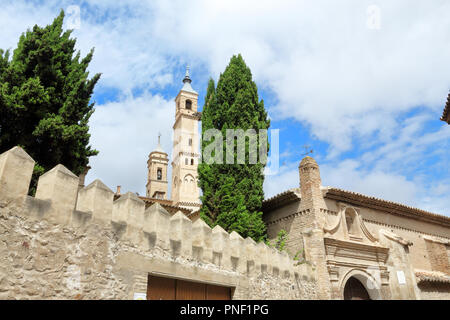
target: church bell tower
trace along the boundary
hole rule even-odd
[[[150,153],[148,161],[148,181],[146,187],[146,195],[148,198],[167,199],[168,184],[167,175],[168,162],[169,162],[167,153],[165,153],[161,146],[160,141],[160,134],[158,137],[158,144],[156,149]]]
[[[173,126],[174,133],[172,161],[172,191],[171,195],[174,205],[194,209],[200,206],[197,168],[200,156],[199,151],[198,123],[200,119],[200,114],[197,110],[198,106],[198,94],[192,87],[188,68],[187,67],[185,76],[183,80],[184,85],[175,99],[176,108],[175,117],[175,122]]]

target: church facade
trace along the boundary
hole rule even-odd
[[[331,187],[322,187],[319,166],[313,158],[305,157],[299,166],[300,187],[285,191],[263,202],[263,217],[267,226],[269,239],[275,239],[280,230],[284,230],[288,233],[287,250],[291,256],[298,255],[303,262],[313,264],[317,273],[317,294],[322,299],[450,299],[450,218],[400,204]]]

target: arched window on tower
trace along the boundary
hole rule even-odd
[[[188,165],[188,158],[185,158],[185,165]]]
[[[191,110],[192,108],[192,101],[190,100],[186,100],[185,105],[186,105],[186,109]]]
[[[163,169],[159,168],[157,170],[157,180],[162,180],[162,170]]]
[[[195,159],[191,158],[191,165],[194,165],[194,160]]]
[[[189,138],[189,146],[192,146],[192,138]]]

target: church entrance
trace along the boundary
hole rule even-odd
[[[364,286],[359,280],[354,277],[350,277],[347,281],[344,288],[344,300],[371,300],[369,294]]]

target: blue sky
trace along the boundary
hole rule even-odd
[[[87,182],[99,178],[112,189],[121,184],[123,190],[145,194],[147,155],[156,145],[158,131],[162,133],[163,148],[170,154],[172,128],[175,106],[173,100],[181,87],[186,63],[191,66],[192,86],[200,93],[199,104],[202,105],[209,76],[217,80],[233,54],[241,53],[251,70],[272,121],[271,129],[280,129],[280,169],[278,174],[266,177],[265,190],[267,197],[299,185],[297,167],[306,145],[310,145],[320,166],[323,185],[333,186],[403,203],[450,216],[450,175],[449,156],[450,126],[439,120],[450,86],[450,2],[446,0],[422,1],[403,0],[391,1],[306,1],[236,1],[161,1],[18,1],[0,0],[0,49],[15,48],[20,34],[35,24],[48,25],[63,7],[66,11],[68,25],[76,23],[77,13],[68,9],[74,5],[80,8],[79,23],[73,33],[83,56],[95,46],[94,58],[90,67],[91,73],[102,72],[102,77],[95,90],[96,111],[91,119],[91,145],[101,152],[92,160]]]

